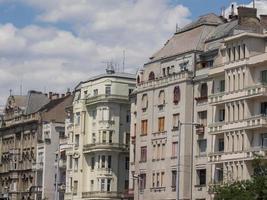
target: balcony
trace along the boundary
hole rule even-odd
[[[83,192],[82,194],[82,198],[97,199],[107,198],[110,199],[114,198],[115,199],[120,199],[122,198],[122,194],[117,192],[113,192],[109,191],[111,192],[103,191],[95,191],[93,192]]]
[[[104,150],[111,151],[128,152],[129,150],[129,146],[125,144],[115,143],[95,143],[91,144],[87,144],[83,146],[83,152],[86,153],[94,152],[99,151],[106,151]]]
[[[254,98],[261,96],[267,96],[267,84],[257,84],[257,85],[250,87],[245,88],[237,91],[227,92],[223,92],[215,94],[209,96],[209,103],[212,105],[216,105],[224,103],[235,100],[243,99]]]
[[[109,94],[111,95],[101,94],[103,95],[98,95],[90,97],[89,96],[86,100],[86,105],[93,105],[99,103],[111,102],[120,103],[124,103],[129,104],[129,97],[125,95],[121,95]]]
[[[249,129],[254,129],[258,128],[267,127],[267,116],[265,115],[256,115],[246,119],[233,122],[218,122],[214,123],[209,126],[209,133],[212,134],[222,133],[223,132],[232,130]]]
[[[32,165],[32,169],[36,171],[44,169],[43,168],[43,162],[38,162],[40,163],[33,163]]]

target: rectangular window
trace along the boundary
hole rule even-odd
[[[172,182],[171,183],[172,191],[176,191],[176,186],[177,174],[177,170],[172,170],[172,181],[171,179]]]
[[[139,180],[140,184],[140,187],[139,187],[142,192],[146,187],[146,174],[140,174],[140,182]]]
[[[103,131],[102,134],[102,143],[106,143],[106,131]]]
[[[267,134],[265,133],[266,134],[262,134],[262,147],[267,147]]]
[[[111,95],[111,86],[106,86],[105,89],[105,94],[107,95]]]
[[[75,194],[77,194],[78,186],[78,181],[74,181],[73,192],[73,194],[77,195]]]
[[[146,162],[147,160],[147,148],[148,147],[144,146],[142,147],[141,148],[141,154],[140,161],[142,162]]]
[[[164,185],[165,179],[164,181],[165,176],[165,172],[161,172],[161,181],[160,186],[163,187]]]
[[[240,60],[241,56],[241,49],[240,44],[237,49],[238,56],[237,54],[238,57],[238,60]]]
[[[173,129],[178,129],[179,121],[180,116],[179,113],[175,113],[177,114],[173,114]]]
[[[112,165],[112,156],[109,155],[108,158],[108,169],[111,169]]]
[[[246,45],[244,43],[242,47],[243,49],[243,58],[246,58]]]
[[[129,157],[125,157],[125,169],[128,170],[129,170]]]
[[[79,145],[79,135],[75,135],[75,147],[78,147]]]
[[[207,111],[200,111],[202,112],[198,112],[198,122],[203,125],[206,126],[207,124]]]
[[[221,80],[220,83],[220,92],[224,92],[225,90],[225,80]]]
[[[107,190],[108,192],[111,191],[111,179],[107,179]]]
[[[75,114],[75,121],[76,123],[74,124],[79,125],[80,125],[80,112],[79,112]]]
[[[201,154],[205,154],[206,153],[207,145],[207,140],[205,139],[199,139],[198,142],[198,147],[200,156]]]
[[[95,157],[91,157],[91,169],[94,170],[95,166]]]
[[[224,121],[225,119],[225,109],[220,109],[219,112],[219,121]]]
[[[96,96],[98,95],[98,89],[94,89],[93,91],[93,95]]]
[[[261,79],[262,83],[267,83],[267,70],[263,70],[265,71],[261,71]]]
[[[233,59],[235,62],[236,58],[236,49],[237,48],[233,47]]]
[[[105,191],[105,179],[99,179],[101,180],[100,191],[103,192]]]
[[[69,169],[72,169],[72,164],[73,166],[72,161],[73,163],[72,155],[70,155],[69,158]]]
[[[128,145],[130,144],[130,133],[126,133],[125,144]]]
[[[267,102],[262,102],[261,105],[261,113],[262,115],[266,115],[267,113]]]
[[[197,176],[198,181],[197,179],[197,185],[206,185],[206,169],[201,169],[197,170],[197,174],[198,178]]]
[[[215,180],[216,183],[219,183],[223,181],[223,169],[216,169],[216,173]]]
[[[101,157],[101,168],[105,168],[105,156],[103,154]]]
[[[178,142],[173,142],[172,145],[172,157],[177,157],[177,156]]]
[[[112,138],[113,132],[111,131],[109,131],[109,143],[112,143]]]
[[[91,180],[91,191],[94,191],[94,180]]]
[[[231,48],[228,48],[227,52],[228,54],[228,59],[230,63],[231,60]]]
[[[129,186],[129,180],[125,180],[124,187],[125,190],[128,190]]]
[[[75,158],[74,161],[74,171],[78,171],[78,158]]]
[[[141,123],[141,135],[147,135],[147,131],[148,121],[146,120],[142,120]]]
[[[224,139],[222,138],[221,137],[218,141],[218,151],[220,152],[224,151]]]
[[[165,128],[164,126],[165,124],[165,117],[159,117],[158,120],[158,130],[159,132],[163,132]]]

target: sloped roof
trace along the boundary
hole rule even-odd
[[[27,97],[26,102],[27,102],[25,114],[29,114],[37,112],[42,107],[50,101],[48,97],[44,94],[40,92],[33,91],[29,91]]]
[[[16,105],[17,106],[21,108],[25,108],[26,106],[26,100],[27,96],[23,95],[13,95],[14,100]]]
[[[204,42],[212,30],[213,28],[222,23],[223,23],[223,20],[215,14],[211,13],[200,17],[198,20],[186,26],[182,29],[175,33],[160,50],[153,55],[151,56],[150,61],[153,61],[183,53],[185,53],[194,50],[203,50],[204,48]]]

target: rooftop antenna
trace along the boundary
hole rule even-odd
[[[12,95],[12,89],[9,90],[10,96]]]
[[[253,0],[253,8],[255,8],[255,0]]]
[[[231,7],[231,15],[234,16],[234,4],[232,4]]]
[[[20,85],[20,95],[22,95],[22,82]]]
[[[106,61],[101,63],[106,63],[106,72],[107,74],[111,74],[115,73],[115,70],[113,65],[113,61]]]
[[[122,68],[122,72],[124,72],[125,66],[125,50],[123,50],[123,59]]]

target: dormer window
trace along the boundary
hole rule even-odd
[[[174,88],[173,97],[173,102],[176,106],[180,101],[180,90],[179,86],[177,86]]]
[[[149,79],[148,80],[150,81],[155,79],[155,75],[153,71],[152,70],[149,74]]]

